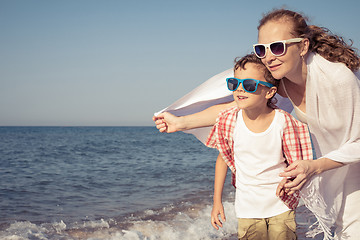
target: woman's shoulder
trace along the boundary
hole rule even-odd
[[[355,79],[359,79],[359,72],[355,73],[348,68],[344,63],[336,62],[332,62],[326,59],[319,54],[315,53],[310,53],[307,59],[308,72],[309,78],[315,78],[326,79],[326,84],[332,85],[333,84],[338,85],[345,82],[349,81],[353,81]]]
[[[321,70],[324,74],[333,75],[339,73],[350,73],[354,74],[344,63],[338,62],[333,62],[328,60],[319,54],[317,53],[309,53],[309,55],[307,59],[307,64],[308,68]]]

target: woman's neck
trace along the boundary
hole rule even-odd
[[[295,72],[282,80],[286,90],[288,97],[290,98],[294,105],[296,105],[302,112],[306,113],[306,88],[307,70],[307,66],[304,60],[303,60],[299,71]]]
[[[301,88],[305,88],[307,76],[307,65],[305,61],[305,58],[307,57],[304,57],[301,62],[300,66],[297,67],[297,70],[296,70],[287,76],[285,76],[285,79],[290,82],[294,84],[292,85],[296,85]]]

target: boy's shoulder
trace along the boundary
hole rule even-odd
[[[235,107],[231,107],[223,110],[221,112],[220,110],[219,116],[226,116],[232,114],[237,114],[235,113],[239,112],[239,110],[237,106],[233,106]]]
[[[278,112],[279,112],[286,117],[292,119],[292,120],[296,120],[296,118],[292,116],[289,112],[286,112],[286,111],[279,108],[275,108],[277,109],[273,109]]]
[[[304,123],[298,120],[293,116],[289,113],[281,109],[274,109],[277,111],[281,113],[285,117],[285,121],[287,125],[291,125],[299,127],[307,127],[307,124]]]
[[[230,117],[233,118],[231,117],[236,117],[236,116],[239,111],[238,107],[234,106],[236,107],[231,107],[223,110],[218,114],[217,121],[218,122],[222,120],[227,119]]]

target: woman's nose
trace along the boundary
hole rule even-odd
[[[275,57],[268,47],[264,50],[266,51],[265,54],[265,60],[266,62],[270,62],[274,60],[275,60],[276,57]]]

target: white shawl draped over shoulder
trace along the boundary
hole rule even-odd
[[[233,97],[232,92],[227,89],[226,82],[226,78],[235,76],[233,69],[229,69],[212,77],[193,90],[170,105],[169,106],[154,114],[155,116],[163,112],[169,112],[177,116],[182,116],[191,114],[199,112],[211,106],[216,105],[222,103],[234,101]],[[204,144],[210,132],[211,127],[206,127],[204,128],[198,128],[190,130],[185,131],[186,133],[190,133],[197,137]],[[282,109],[288,112],[291,112],[293,108],[291,102],[286,98],[284,98],[277,94],[276,96],[277,102],[277,106]]]
[[[312,231],[313,235],[318,233],[324,231],[325,235],[324,239],[330,239],[330,229],[334,224],[339,214],[344,198],[343,193],[349,168],[351,163],[359,164],[360,158],[360,72],[354,73],[343,64],[330,62],[325,59],[318,54],[310,53],[307,59],[306,105],[307,119],[313,142],[317,158],[325,157],[335,161],[345,163],[344,167],[328,171],[314,177],[301,191],[301,195],[307,207],[314,213],[318,220],[319,226]],[[360,188],[360,178],[357,183]]]

